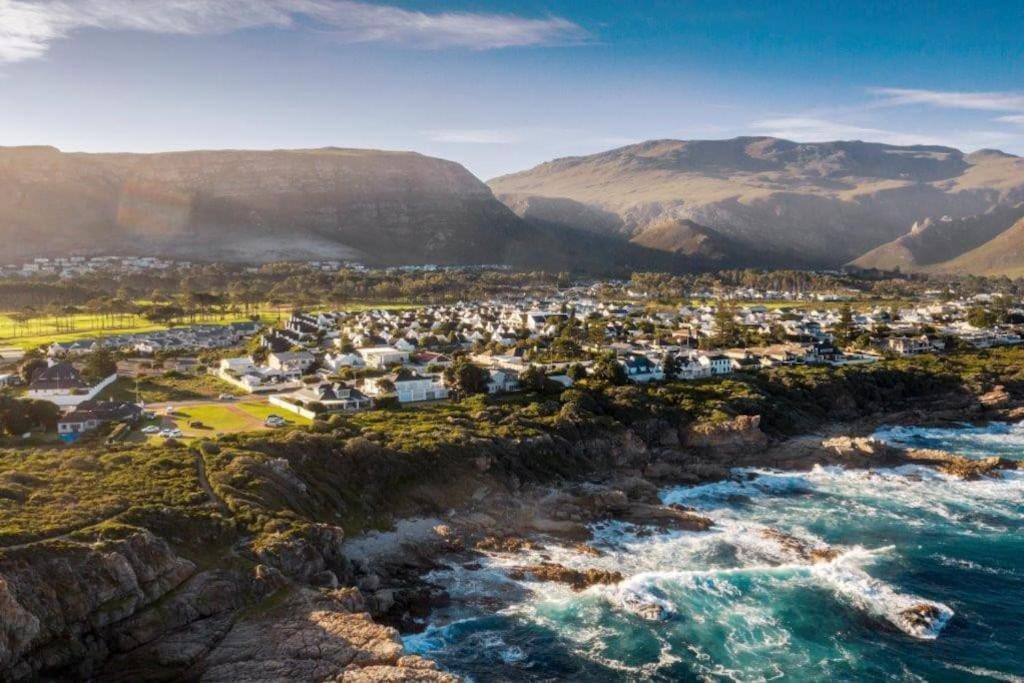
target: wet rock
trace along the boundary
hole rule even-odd
[[[593,568],[582,570],[573,569],[557,563],[545,562],[540,564],[515,568],[510,573],[511,577],[519,579],[530,578],[541,581],[561,583],[568,585],[575,591],[580,591],[595,585],[613,585],[622,581],[624,577],[620,572]]]
[[[840,556],[843,551],[829,546],[812,546],[802,540],[775,528],[760,529],[760,535],[764,538],[774,541],[800,561],[815,563],[829,562]]]
[[[989,457],[978,460],[973,460],[952,455],[950,459],[937,465],[937,469],[946,474],[967,480],[978,480],[986,477],[991,478],[1001,478],[1001,470],[1019,468],[1020,464],[1016,461],[994,457]]]
[[[603,552],[594,546],[584,543],[578,543],[571,546],[572,549],[578,553],[594,557],[598,557],[603,556]]]
[[[668,530],[697,531],[705,531],[711,528],[714,524],[712,520],[692,512],[667,506],[638,503],[634,503],[621,513],[616,515],[616,519],[639,525],[646,525]]]
[[[538,550],[543,547],[525,538],[514,536],[488,536],[478,541],[475,547],[478,550],[505,553],[518,553],[527,550]]]
[[[899,617],[907,624],[916,630],[926,630],[931,629],[934,625],[942,616],[942,612],[937,606],[926,603],[920,603],[905,609],[899,612]]]

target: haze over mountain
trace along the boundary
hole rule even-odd
[[[674,269],[685,266],[668,255],[634,246],[616,255],[617,245],[580,239],[571,229],[531,226],[495,199],[488,187],[458,164],[414,153],[330,148],[310,150],[248,151],[203,151],[156,154],[99,154],[65,153],[50,147],[0,148],[0,234],[6,258],[79,254],[153,254],[198,260],[267,261],[281,259],[352,259],[383,265],[421,263],[452,264],[494,263],[558,269],[576,267],[599,270],[618,263]]]
[[[1024,159],[992,150],[968,154],[942,146],[898,146],[865,142],[798,143],[770,137],[742,137],[729,140],[701,141],[655,140],[582,157],[559,158],[526,171],[496,178],[488,182],[501,199],[517,211],[527,197],[532,203],[570,200],[618,217],[623,222],[619,231],[638,243],[675,251],[687,248],[688,232],[696,224],[708,238],[743,249],[747,253],[723,259],[765,265],[839,266],[909,232],[916,222],[944,217],[958,219],[979,216],[999,207],[1024,202]],[[677,241],[667,236],[665,225],[677,223],[685,228]],[[569,215],[565,224],[574,225]]]
[[[928,146],[903,147],[863,142],[798,143],[772,138],[741,138],[718,141],[652,141],[590,156],[555,160],[527,171],[494,179],[490,188],[456,163],[415,153],[332,148],[266,151],[200,151],[153,154],[68,154],[51,147],[0,148],[0,234],[7,259],[76,254],[156,254],[194,260],[356,259],[373,265],[498,263],[520,267],[601,271],[638,269],[689,270],[729,267],[836,267],[851,261],[859,267],[931,271],[998,236],[1024,214],[1024,159],[991,150],[966,155],[952,148]],[[977,258],[955,268],[982,268],[991,259]]]

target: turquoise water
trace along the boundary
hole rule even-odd
[[[545,550],[550,559],[569,566],[617,569],[627,577],[622,584],[574,593],[563,586],[509,580],[503,568],[524,562],[524,558],[489,557],[477,571],[455,566],[434,573],[433,580],[451,590],[453,606],[437,614],[426,632],[405,638],[408,649],[435,658],[443,667],[478,682],[514,680],[735,680],[1024,681],[1024,472],[1010,472],[1002,480],[960,481],[919,466],[865,472],[821,467],[805,474],[742,469],[733,481],[662,491],[663,501],[693,506],[716,521],[713,532],[656,534],[616,522],[595,527],[596,545],[606,553],[597,559],[553,546]],[[983,428],[881,430],[876,437],[913,446],[941,448],[972,456],[1024,457],[1024,426],[995,425]],[[813,563],[796,547],[835,549],[835,560]],[[930,605],[930,619],[922,624],[901,614],[910,606]]]

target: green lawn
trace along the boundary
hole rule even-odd
[[[279,415],[293,424],[308,425],[311,421],[262,401],[246,401],[213,403],[182,407],[175,410],[173,420],[178,428],[188,437],[207,437],[219,434],[236,433],[263,430],[266,417],[272,414]],[[202,427],[190,427],[192,421],[202,422]]]
[[[12,346],[24,349],[29,349],[58,341],[68,341],[99,336],[148,332],[167,329],[167,325],[155,324],[139,316],[125,316],[123,324],[111,324],[109,318],[94,314],[83,313],[61,318],[59,323],[51,316],[42,316],[21,324],[15,322],[9,313],[0,313],[0,346]],[[248,321],[250,316],[232,313],[198,319],[195,324],[223,324]],[[278,311],[270,308],[261,308],[254,313],[265,323],[277,321]]]
[[[151,323],[140,316],[125,316],[122,324],[112,324],[109,318],[95,314],[85,313],[60,318],[59,323],[51,316],[41,316],[22,323],[16,323],[9,312],[0,312],[0,347],[11,346],[26,350],[58,341],[64,342],[105,335],[139,333],[167,329],[167,325]],[[381,303],[354,303],[340,306],[340,311],[359,312],[372,309],[399,310],[418,308],[420,304],[401,302]],[[262,322],[269,324],[290,315],[290,309],[261,306],[251,313],[258,316]],[[250,315],[228,314],[209,316],[196,321],[196,324],[223,324],[249,321]]]

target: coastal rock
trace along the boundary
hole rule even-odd
[[[760,429],[761,415],[740,415],[729,421],[717,422],[698,423],[687,430],[684,437],[685,445],[692,448],[713,449],[717,452],[722,451],[729,452],[754,448],[762,448],[768,444],[768,436]]]
[[[759,531],[762,537],[775,542],[785,550],[793,555],[797,559],[805,562],[816,563],[823,563],[832,561],[842,554],[841,550],[828,546],[813,546],[791,535],[774,528],[766,528]]]
[[[536,550],[542,547],[527,539],[513,536],[487,536],[479,541],[475,546],[477,550],[505,553],[517,553],[526,550]]]
[[[337,586],[337,575],[348,575],[348,567],[341,549],[345,532],[339,527],[326,524],[312,524],[300,529],[262,537],[256,552],[261,562],[275,567],[291,579],[304,583],[315,585]],[[328,573],[335,577],[332,581]]]
[[[1011,402],[1011,398],[1004,385],[997,385],[989,391],[979,396],[978,399],[979,403],[987,408],[998,409],[1008,406]]]
[[[114,539],[101,539],[91,543],[70,541],[41,547],[29,547],[0,553],[0,679],[11,680],[33,678],[74,665],[76,676],[88,676],[109,653],[108,634],[118,623],[143,611],[182,584],[196,572],[195,565],[177,556],[164,541],[147,531],[138,530]]]
[[[653,526],[667,530],[698,531],[705,531],[711,528],[714,524],[711,519],[677,507],[666,506],[641,503],[633,503],[624,511],[615,517],[619,520],[639,525]]]
[[[985,477],[994,478],[1001,478],[1000,470],[1017,469],[1021,466],[1020,462],[993,456],[977,460],[970,459],[956,456],[952,456],[949,460],[938,464],[937,469],[946,474],[967,480],[977,480]]]
[[[406,657],[395,629],[374,623],[367,614],[350,614],[339,608],[332,597],[303,590],[294,595],[285,603],[251,619],[239,622],[213,650],[193,675],[200,681],[438,681],[457,681],[455,677],[432,668],[421,659]]]
[[[624,577],[620,572],[593,568],[582,570],[573,569],[560,564],[549,562],[545,562],[535,565],[515,568],[509,573],[515,578],[520,579],[530,577],[538,581],[554,582],[566,584],[576,591],[580,591],[595,585],[613,585],[622,581]]]

